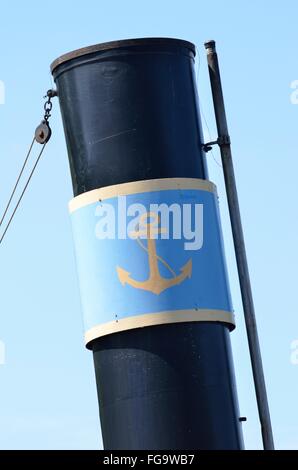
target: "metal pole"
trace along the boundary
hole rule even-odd
[[[252,293],[242,226],[234,171],[232,157],[230,141],[225,111],[224,101],[219,68],[218,59],[216,51],[215,41],[212,40],[205,43],[214,106],[218,135],[218,144],[220,148],[222,162],[230,217],[241,292],[244,313],[250,353],[259,415],[261,427],[264,450],[274,450],[274,444],[266,388],[260,348]]]

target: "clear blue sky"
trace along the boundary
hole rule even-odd
[[[211,8],[206,1],[138,0],[90,1],[78,2],[53,0],[49,2],[3,0],[1,5],[0,54],[0,78],[6,85],[6,103],[0,106],[0,208],[4,205],[36,126],[42,117],[43,93],[52,86],[49,66],[53,59],[65,52],[87,45],[117,39],[151,36],[164,36],[182,38],[193,42],[198,46],[197,69],[200,100],[213,140],[216,136],[203,42],[211,38],[217,40],[242,213],[276,445],[280,448],[298,448],[298,366],[290,363],[290,343],[298,337],[297,265],[297,209],[298,187],[297,129],[298,107],[290,103],[290,83],[297,78],[297,24],[298,6],[296,1],[211,1]],[[53,135],[23,203],[0,250],[0,338],[6,344],[6,364],[0,366],[0,444],[1,449],[97,448],[101,444],[92,354],[84,349],[80,303],[67,204],[72,194],[66,151],[58,103],[55,101],[52,121]],[[254,393],[221,169],[209,153],[210,178],[218,185],[231,287],[238,328],[231,334],[241,413],[249,418],[243,426],[246,448],[260,448],[261,442]],[[213,157],[220,160],[216,149]]]

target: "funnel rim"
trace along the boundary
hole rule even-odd
[[[52,75],[57,67],[64,63],[72,60],[79,57],[97,52],[123,48],[127,47],[131,47],[151,45],[174,45],[186,48],[190,50],[194,55],[194,57],[196,53],[196,49],[194,44],[188,41],[180,39],[174,38],[150,37],[146,38],[127,39],[112,41],[101,43],[96,44],[71,51],[60,56],[52,62],[51,67],[50,65]]]

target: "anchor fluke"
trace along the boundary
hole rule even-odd
[[[130,274],[129,272],[118,266],[117,267],[117,271],[118,277],[122,285],[124,286],[128,281]]]

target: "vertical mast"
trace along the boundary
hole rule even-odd
[[[205,43],[214,106],[218,135],[218,144],[220,148],[223,169],[231,224],[242,299],[252,368],[263,441],[264,450],[273,450],[274,446],[269,409],[258,334],[251,286],[244,239],[239,205],[233,164],[232,155],[224,102],[218,59],[214,40]]]

